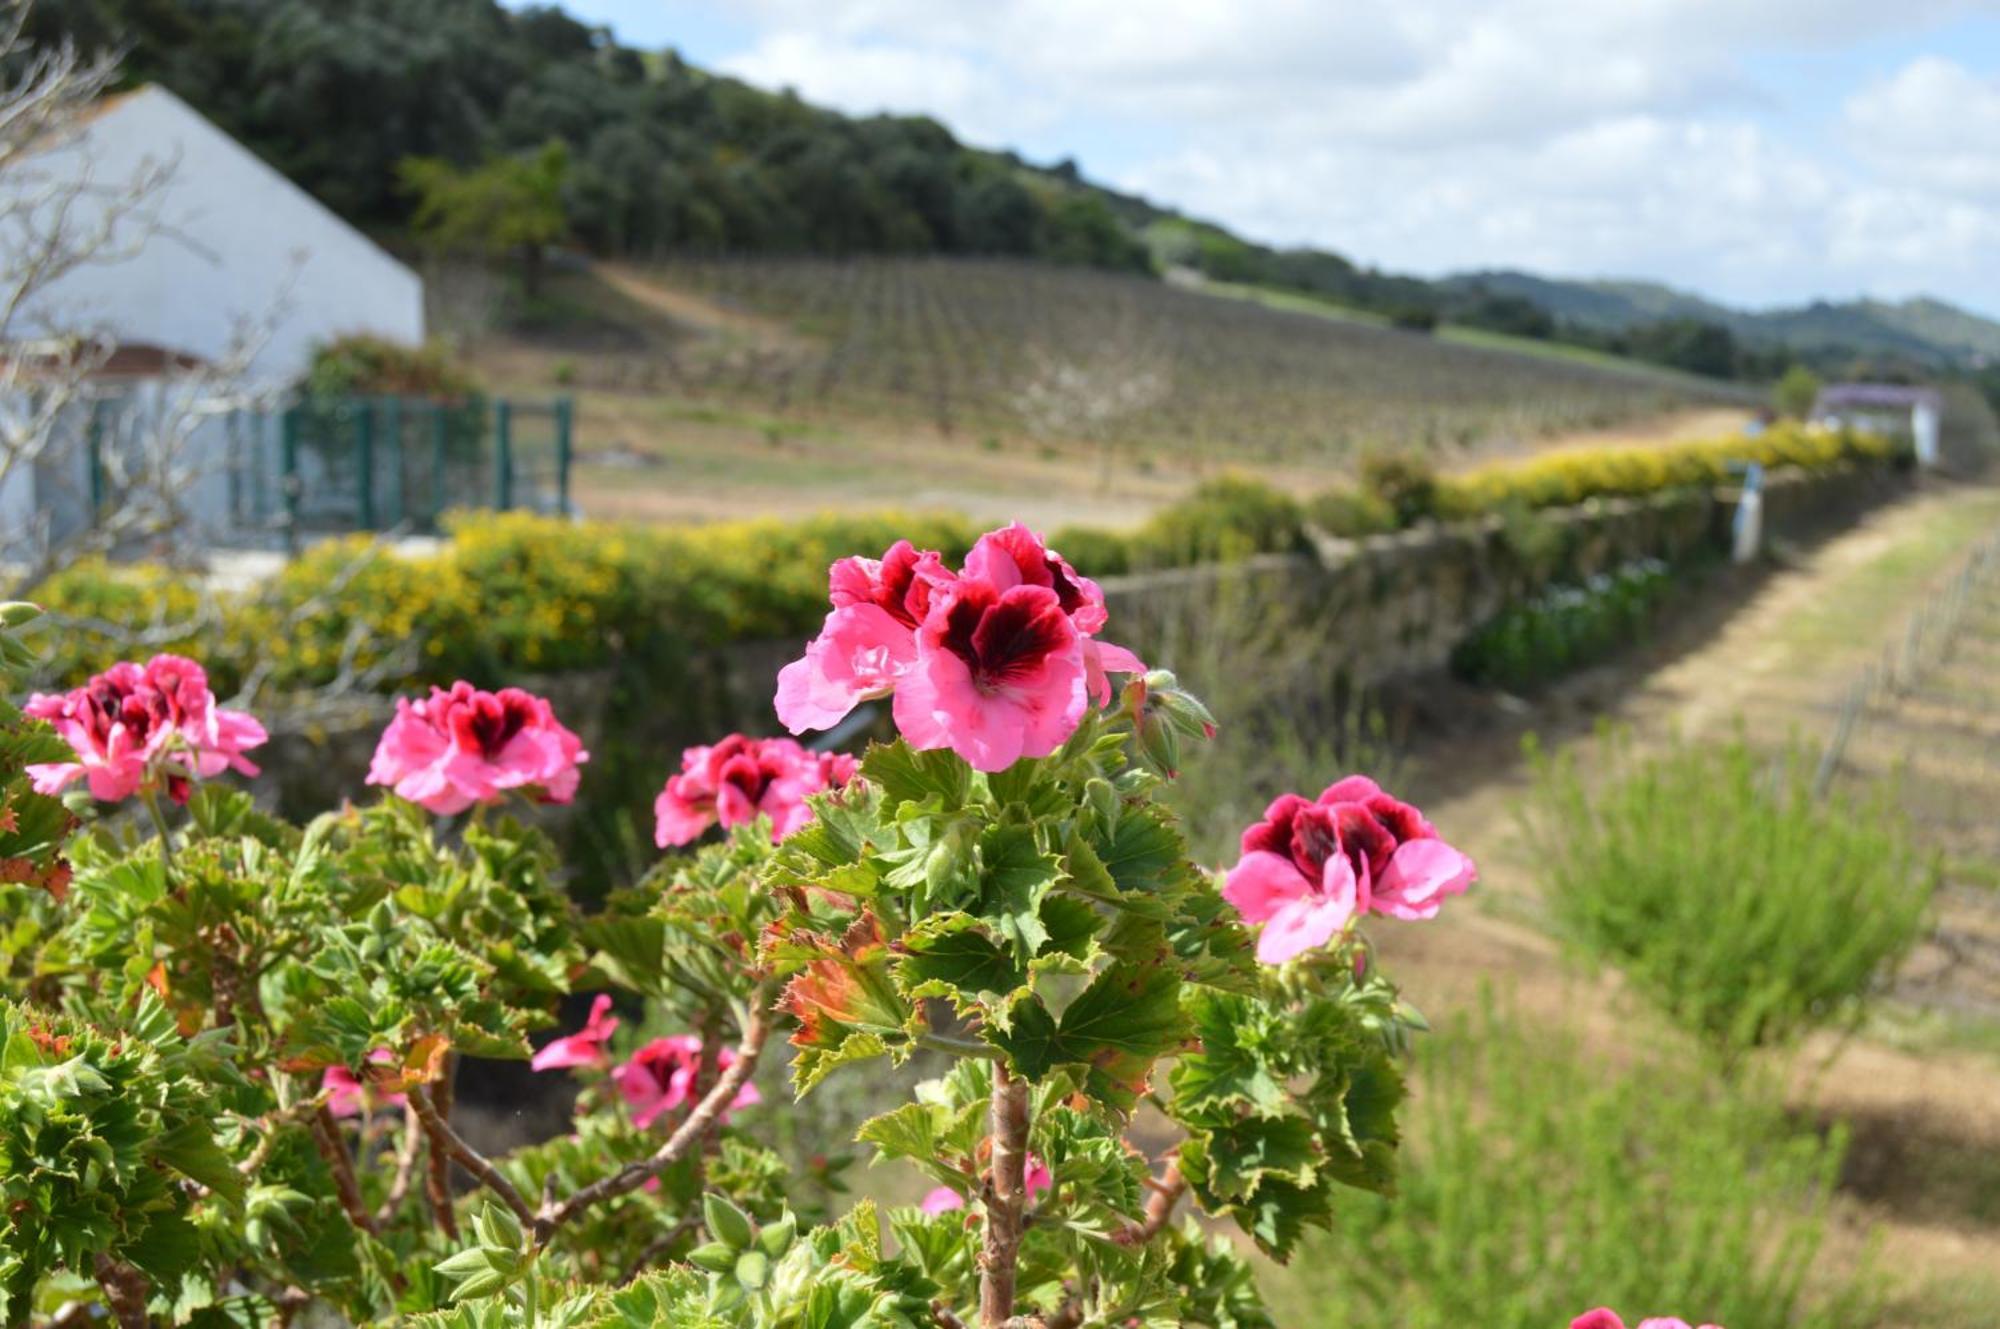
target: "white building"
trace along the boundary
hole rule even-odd
[[[219,534],[235,520],[231,495],[244,465],[242,433],[220,415],[189,429],[187,384],[206,367],[229,366],[229,397],[270,396],[297,381],[318,345],[347,334],[368,334],[415,346],[424,336],[423,284],[418,275],[164,88],[148,86],[104,99],[73,133],[11,161],[0,175],[0,270],[15,272],[58,231],[74,236],[91,255],[37,286],[0,331],[6,352],[18,358],[81,336],[100,338],[119,348],[98,381],[97,393],[127,406],[120,433],[143,436],[150,417],[175,414],[177,470],[190,478],[177,497],[206,534]],[[43,537],[90,519],[92,486],[79,410],[71,412],[64,446],[50,445],[32,468],[15,467],[0,483],[0,555],[38,528]],[[26,374],[0,404],[12,419],[32,410],[33,374]],[[154,181],[135,207],[132,183]]]
[[[0,205],[47,182],[90,181],[111,197],[126,183],[158,167],[165,177],[144,207],[112,224],[102,259],[81,264],[42,289],[14,328],[15,336],[38,323],[66,332],[101,329],[125,345],[143,345],[209,362],[227,356],[245,326],[262,326],[267,333],[251,371],[259,381],[289,381],[307,367],[314,346],[343,334],[366,333],[413,345],[424,337],[423,285],[418,275],[162,87],[151,85],[106,99],[77,134],[0,177]],[[83,193],[70,205],[78,234],[97,222],[91,214],[95,194]]]
[[[1911,440],[1918,465],[1929,468],[1938,464],[1942,398],[1936,389],[1877,383],[1834,383],[1821,389],[1809,416],[1812,420],[1833,426],[1843,425],[1892,436],[1908,436]]]

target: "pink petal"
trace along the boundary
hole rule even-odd
[[[927,1193],[919,1206],[924,1214],[931,1216],[964,1208],[965,1202],[962,1196],[952,1188],[940,1186]]]
[[[86,774],[85,767],[77,763],[50,763],[46,764],[29,764],[25,768],[35,792],[45,795],[57,795],[72,782]]]
[[[819,635],[808,646],[804,657],[780,670],[775,703],[779,719],[793,734],[833,727],[862,701],[893,689],[917,656],[913,633],[876,604],[850,604],[829,612]]]
[[[1614,1312],[1607,1308],[1598,1308],[1587,1312],[1571,1321],[1570,1329],[1625,1329],[1622,1319]]]
[[[1144,673],[1146,668],[1136,655],[1125,648],[1092,639],[1085,639],[1083,646],[1087,689],[1099,706],[1109,706],[1112,696],[1112,689],[1108,675],[1112,673],[1135,674]]]
[[[1351,903],[1327,897],[1307,897],[1279,906],[1258,937],[1256,956],[1260,963],[1278,966],[1304,952],[1322,947],[1345,926],[1353,912]]]
[[[1245,854],[1236,866],[1230,870],[1221,893],[1228,902],[1235,906],[1247,923],[1267,922],[1280,907],[1312,894],[1312,884],[1300,872],[1291,859],[1268,851],[1256,850]]]
[[[1474,861],[1440,839],[1410,840],[1397,848],[1375,889],[1370,906],[1375,912],[1406,920],[1429,919],[1437,914],[1445,897],[1463,893],[1478,877]]]
[[[1375,781],[1365,775],[1350,775],[1327,787],[1317,801],[1323,804],[1347,802],[1361,802],[1382,792]]]

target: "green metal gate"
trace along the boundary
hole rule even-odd
[[[279,422],[275,485],[252,485],[254,494],[276,493],[282,507],[268,516],[293,532],[406,530],[436,532],[442,514],[453,509],[478,508],[568,513],[574,406],[568,397],[544,401],[493,399],[452,402],[400,397],[307,398],[283,410]]]

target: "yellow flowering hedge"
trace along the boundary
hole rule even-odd
[[[1733,464],[1759,462],[1769,469],[1823,470],[1850,463],[1887,463],[1907,454],[1907,442],[1851,430],[1785,423],[1771,426],[1756,436],[1731,436],[1646,447],[1608,447],[1552,451],[1525,459],[1495,463],[1439,479],[1435,515],[1447,518],[1481,515],[1512,505],[1535,507],[1569,506],[1593,497],[1640,496],[1676,489],[1727,482]]]
[[[226,696],[256,669],[274,690],[322,685],[349,668],[391,689],[463,677],[484,682],[625,664],[659,678],[688,652],[735,641],[808,636],[825,611],[826,566],[855,551],[878,552],[899,537],[959,559],[978,532],[965,517],[888,513],[791,521],[757,520],[673,528],[568,521],[522,513],[460,515],[450,523],[453,539],[434,555],[402,556],[358,536],[319,544],[267,582],[246,592],[209,595],[191,577],[142,565],[81,564],[47,582],[30,597],[76,625],[41,640],[50,680],[67,685],[134,651],[177,650],[202,659]],[[1437,479],[1436,516],[1466,517],[1514,506],[1544,507],[1725,481],[1734,462],[1809,469],[1897,460],[1906,446],[1871,435],[1779,425],[1760,435],[1663,446],[1555,452]],[[1129,534],[1075,528],[1057,533],[1055,545],[1093,576],[1295,548],[1307,517],[1338,534],[1372,534],[1393,519],[1373,496],[1348,487],[1304,504],[1256,480],[1228,477],[1210,482]],[[146,633],[137,649],[128,633]]]
[[[453,539],[433,555],[402,555],[359,535],[321,543],[248,592],[207,594],[191,576],[144,565],[81,564],[41,585],[30,597],[60,618],[89,621],[42,637],[46,674],[66,686],[134,650],[128,632],[146,629],[145,649],[185,652],[204,662],[220,695],[229,695],[257,668],[276,690],[326,684],[347,669],[364,676],[398,666],[379,681],[390,688],[463,677],[485,682],[624,664],[668,663],[693,650],[734,641],[809,634],[825,611],[826,567],[833,559],[905,538],[960,558],[977,533],[966,519],[893,513],[671,528],[571,522],[523,513],[460,515],[450,523]]]

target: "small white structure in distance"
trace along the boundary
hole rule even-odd
[[[1917,464],[1931,468],[1938,463],[1942,400],[1939,392],[1929,388],[1877,383],[1838,383],[1825,386],[1817,396],[1811,412],[1811,420],[1831,425],[1845,425],[1888,435],[1901,435],[1911,438]]]

